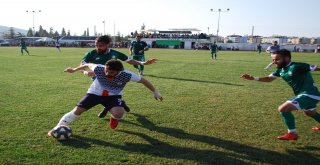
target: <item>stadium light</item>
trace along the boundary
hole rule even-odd
[[[217,38],[216,42],[218,43],[218,42],[219,35],[218,37],[219,33],[220,17],[220,13],[223,12],[227,12],[231,9],[227,8],[226,10],[219,9],[216,11],[215,11],[212,9],[209,10],[212,12],[218,12],[218,21],[217,34]]]
[[[36,14],[34,13],[39,13],[42,11],[40,10],[31,10],[33,11],[29,10],[26,10],[27,13],[32,13],[33,17],[33,37],[35,37],[35,20],[34,22],[35,18],[34,20],[35,16],[34,15]],[[34,39],[33,38],[33,40],[34,40]],[[33,44],[34,44],[34,43],[33,42]]]

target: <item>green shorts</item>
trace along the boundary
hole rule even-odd
[[[132,59],[133,57],[133,59],[138,61],[145,62],[145,58],[144,55],[133,55]]]
[[[299,110],[307,110],[311,111],[316,110],[316,106],[319,101],[320,100],[317,100],[305,95],[297,95],[297,96],[287,101],[288,102],[293,105]]]

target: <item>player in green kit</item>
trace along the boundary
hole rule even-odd
[[[218,47],[215,41],[214,43],[210,45],[211,56],[213,60],[214,58],[216,60],[217,59],[217,55]]]
[[[26,51],[28,55],[30,55],[28,49],[27,51],[27,47],[25,41],[22,39],[21,38],[20,45],[21,55],[24,55],[24,53],[22,52]]]
[[[130,53],[130,56],[131,54],[134,60],[145,62],[145,57],[144,52],[148,50],[149,50],[147,43],[145,41],[141,41],[142,36],[141,35],[137,35],[136,37],[136,41],[133,41],[129,49]],[[144,65],[134,65],[135,68],[138,69],[139,73],[139,75],[143,75],[144,73]]]
[[[146,65],[155,63],[157,59],[152,59],[145,61],[147,62],[129,59],[128,56],[118,51],[111,49],[110,50],[111,37],[107,35],[105,35],[97,38],[96,37],[95,45],[96,49],[93,50],[86,53],[81,62],[80,65],[83,65],[89,63],[105,65],[107,61],[111,60],[112,59],[118,59],[132,65]],[[105,117],[109,109],[105,109],[101,112],[97,115],[101,118]],[[84,75],[91,76],[95,79],[94,74],[93,72],[83,71],[82,72]],[[130,111],[129,106],[128,108],[124,101],[124,109],[128,112]]]
[[[272,56],[273,64],[275,64],[277,68],[275,72],[266,77],[255,77],[251,75],[245,74],[240,77],[247,80],[254,80],[262,82],[270,82],[274,80],[278,77],[282,77],[294,91],[295,97],[287,101],[278,107],[278,110],[284,122],[288,129],[288,133],[277,137],[278,139],[283,140],[297,140],[298,136],[295,125],[295,119],[291,111],[298,110],[302,110],[308,116],[320,123],[320,114],[316,112],[316,105],[320,99],[320,94],[311,75],[310,71],[318,71],[320,70],[319,66],[311,65],[305,63],[291,62],[291,52],[285,49],[281,49],[281,50],[273,52],[271,56]],[[315,131],[320,130],[320,126],[311,128]]]

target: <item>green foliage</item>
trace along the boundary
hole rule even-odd
[[[104,107],[98,106],[93,108],[78,118],[70,125],[73,130],[73,136],[71,140],[60,142],[46,136],[47,131],[54,127],[61,117],[72,109],[85,93],[91,82],[90,78],[86,77],[79,73],[69,74],[62,72],[66,67],[79,65],[81,58],[89,49],[85,48],[63,48],[61,53],[52,47],[40,48],[28,47],[31,56],[21,56],[19,47],[0,47],[0,55],[1,95],[0,99],[1,113],[0,124],[0,164],[182,164],[319,164],[320,151],[319,132],[312,132],[310,128],[318,123],[298,112],[294,113],[296,118],[300,137],[299,141],[278,141],[275,137],[287,131],[277,111],[277,106],[293,96],[291,89],[280,79],[270,83],[259,83],[255,81],[246,81],[239,78],[241,74],[248,73],[258,76],[268,75],[271,71],[262,70],[270,61],[270,57],[265,52],[259,55],[254,52],[228,51],[219,51],[217,61],[212,61],[210,57],[210,51],[152,49],[146,52],[146,58],[159,58],[157,63],[145,67],[145,78],[154,84],[164,97],[164,102],[157,102],[149,91],[143,85],[136,83],[129,83],[124,91],[124,99],[131,109],[115,131],[108,128],[108,119],[100,119],[96,116]],[[293,60],[316,64],[320,64],[318,54],[293,53]],[[319,83],[320,75],[317,71],[313,73],[315,81]],[[125,64],[126,69],[137,72],[132,66]],[[127,54],[127,49],[118,50]]]

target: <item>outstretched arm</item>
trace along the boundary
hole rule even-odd
[[[64,70],[64,72],[73,73],[80,70],[84,70],[89,68],[90,69],[94,67],[94,64],[92,64],[88,63],[88,64],[81,65],[75,68],[69,67]]]
[[[152,91],[156,100],[158,100],[162,101],[163,99],[161,95],[149,81],[143,78],[142,77],[140,81],[137,82],[140,83],[141,83],[145,86],[151,91]]]
[[[255,77],[251,75],[247,74],[244,74],[243,76],[242,74],[240,78],[242,78],[246,80],[254,80],[262,82],[270,82],[276,79],[275,77],[269,77],[271,76],[265,77]]]
[[[131,59],[127,61],[128,64],[135,65],[147,65],[151,64],[156,63],[157,59],[152,59],[148,60],[145,62],[138,61],[136,60]]]

